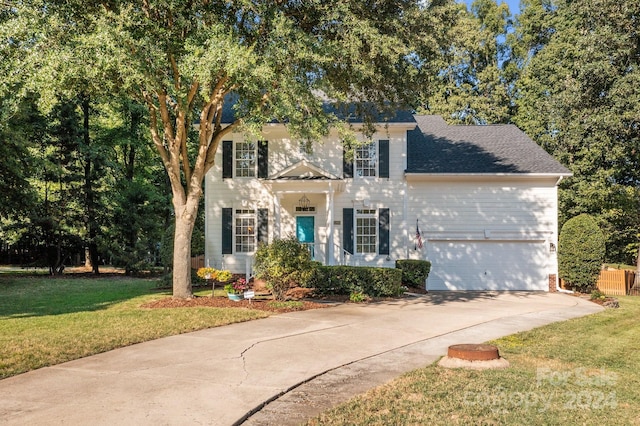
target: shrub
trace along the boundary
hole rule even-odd
[[[256,278],[264,280],[267,286],[273,294],[276,300],[284,300],[288,289],[297,285],[302,286],[313,269],[310,252],[306,246],[299,242],[294,237],[290,237],[285,239],[276,239],[271,244],[259,246],[255,256],[255,262],[254,266],[256,274]]]
[[[396,260],[396,268],[402,269],[402,283],[408,286],[420,288],[425,288],[427,278],[432,264],[428,261],[424,260],[404,259],[405,260]]]
[[[314,287],[317,294],[351,295],[353,293],[362,293],[369,296],[378,297],[387,297],[398,296],[403,292],[402,283],[402,271],[398,269],[394,268],[360,267],[348,266],[317,266],[313,270],[304,286]]]
[[[605,252],[605,237],[593,218],[587,214],[582,214],[567,221],[562,228],[559,239],[558,258],[559,275],[572,287],[582,289],[589,289],[595,287],[599,273],[604,260]]]

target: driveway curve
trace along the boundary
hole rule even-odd
[[[134,424],[139,425],[181,425],[185,424],[232,425],[297,424],[327,408],[405,372],[431,363],[444,355],[449,344],[478,343],[555,322],[599,312],[601,307],[583,299],[567,294],[532,292],[440,292],[402,299],[368,304],[343,304],[329,308],[277,315],[264,319],[194,332],[160,339],[37,370],[0,381],[0,425],[86,425]]]

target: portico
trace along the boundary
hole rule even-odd
[[[335,194],[344,191],[344,181],[340,178],[307,161],[303,160],[262,181],[263,185],[272,196],[273,202],[273,238],[281,238],[291,235],[296,235],[297,239],[308,246],[315,260],[328,265],[337,264],[336,248]]]

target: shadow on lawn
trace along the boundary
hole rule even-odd
[[[3,274],[0,278],[0,318],[22,318],[103,310],[113,305],[141,296],[154,293],[156,284],[153,280],[134,278],[126,278],[122,276],[76,277],[23,276]]]

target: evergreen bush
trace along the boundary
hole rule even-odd
[[[431,268],[431,262],[425,260],[405,259],[395,261],[396,268],[402,269],[402,283],[405,285],[418,288],[426,288],[426,280]]]
[[[559,239],[558,258],[559,275],[571,287],[586,290],[594,288],[605,257],[605,237],[593,218],[587,214],[582,214],[567,221],[562,228]]]
[[[256,251],[254,268],[257,279],[264,280],[276,300],[284,301],[286,292],[292,287],[298,286],[303,286],[313,269],[311,256],[308,248],[294,237],[290,237],[285,239],[276,239],[267,245],[260,245]]]

